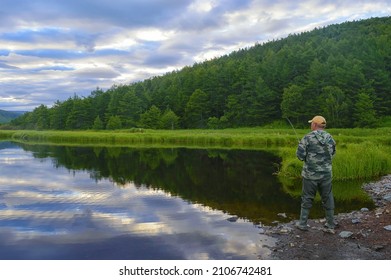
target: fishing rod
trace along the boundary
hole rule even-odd
[[[300,140],[296,131],[293,125],[288,117],[286,117],[286,118],[291,126],[295,134],[299,144]]]

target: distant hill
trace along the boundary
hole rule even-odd
[[[135,127],[160,129],[250,127],[290,121],[297,127],[307,127],[307,121],[315,115],[323,115],[327,120],[328,128],[345,127],[377,127],[380,123],[380,119],[391,116],[391,17],[383,17],[331,25],[298,34],[292,34],[284,38],[260,44],[233,52],[227,55],[185,67],[179,70],[131,84],[114,85],[106,91],[97,88],[87,97],[74,96],[62,102],[57,102],[49,108],[43,105],[11,122],[12,127],[26,129],[53,129],[57,130],[130,128]]]
[[[5,123],[7,123],[16,118],[20,116],[26,112],[18,111],[10,111],[0,110],[0,124]]]

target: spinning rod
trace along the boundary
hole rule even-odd
[[[296,136],[298,142],[299,144],[300,140],[296,131],[293,125],[288,117],[286,117],[286,118],[291,126]]]

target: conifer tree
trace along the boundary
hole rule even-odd
[[[354,121],[355,126],[360,127],[375,127],[377,122],[376,115],[373,104],[373,100],[371,100],[371,98],[369,94],[364,91],[362,91],[357,95],[357,100],[354,106],[354,117],[355,123]]]

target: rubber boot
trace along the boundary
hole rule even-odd
[[[336,227],[336,223],[334,219],[334,210],[325,210],[325,212],[326,222],[325,227],[329,229],[334,229]]]
[[[307,223],[307,221],[309,217],[310,209],[302,208],[301,209],[300,218],[298,222],[296,223],[296,227],[301,230],[306,231],[310,228],[309,227]]]

